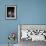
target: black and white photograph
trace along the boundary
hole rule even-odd
[[[6,7],[6,19],[16,19],[16,5],[9,5],[7,6]]]

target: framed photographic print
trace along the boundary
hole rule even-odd
[[[6,19],[16,19],[16,5],[6,5]]]

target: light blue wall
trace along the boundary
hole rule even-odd
[[[19,5],[20,9],[20,23],[23,24],[46,24],[46,0],[22,0],[24,1],[20,1]]]
[[[5,43],[7,44],[8,42],[8,38],[7,40],[8,35],[10,32],[14,32],[15,31],[17,35],[18,30],[17,29],[17,25],[20,24],[46,24],[46,0],[1,0],[0,3],[0,45],[2,43],[6,44]],[[5,5],[10,5],[11,4],[12,5],[13,4],[17,6],[17,19],[15,20],[5,20]],[[17,44],[17,39],[16,42]]]

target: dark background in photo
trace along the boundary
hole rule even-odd
[[[7,17],[14,17],[15,16],[14,13],[14,9],[16,8],[12,7],[7,7]]]

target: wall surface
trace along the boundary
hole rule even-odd
[[[7,44],[8,43],[8,39],[7,38],[9,33],[12,32],[16,32],[16,35],[18,31],[17,26],[19,24],[46,24],[46,0],[0,0],[0,44]],[[12,5],[12,4],[16,5],[17,9],[17,19],[15,20],[5,20],[5,5]],[[16,42],[17,43],[18,43],[17,39],[18,39],[17,37]]]

